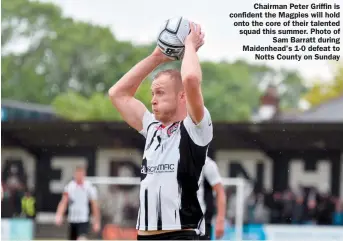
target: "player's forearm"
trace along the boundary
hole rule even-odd
[[[66,206],[67,206],[64,202],[60,202],[58,206],[56,214],[58,215],[56,216],[63,216],[66,210]]]
[[[217,192],[216,205],[217,203],[217,219],[220,220],[225,220],[226,206],[226,200],[225,193],[223,188],[221,188],[220,191]]]
[[[192,43],[188,43],[185,47],[185,52],[184,57],[181,68],[182,81],[186,95],[187,105],[187,111],[195,124],[198,124],[203,119],[204,113],[204,103],[202,94],[201,89],[201,81],[202,75],[201,68],[198,57],[196,53],[196,50]]]
[[[92,207],[92,214],[94,221],[94,222],[99,223],[100,223],[100,210],[98,206],[99,205],[93,204]]]
[[[185,51],[182,63],[181,69],[181,73],[184,86],[187,92],[187,88],[195,88],[199,86],[201,82],[202,76],[201,65],[200,67],[199,59],[197,55],[195,46],[190,43],[185,45]]]
[[[161,59],[157,57],[150,55],[138,63],[131,69],[115,84],[110,88],[109,93],[109,97],[114,98],[124,96],[134,96],[138,88],[143,80],[157,67],[161,64]]]

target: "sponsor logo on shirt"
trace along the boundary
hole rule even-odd
[[[175,170],[175,164],[158,164],[160,165],[152,166],[148,166],[142,165],[141,170],[141,174],[146,174],[161,173],[174,172]]]

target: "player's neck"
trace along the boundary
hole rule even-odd
[[[187,116],[187,110],[185,106],[183,107],[185,108],[179,108],[175,116],[173,123],[178,122],[184,120]]]
[[[84,181],[82,180],[75,180],[75,181],[78,185],[82,185]]]
[[[179,122],[185,119],[187,115],[185,114],[187,113],[179,113],[181,114],[177,114],[171,118],[167,121],[163,121],[161,122],[164,127],[168,126],[174,123]]]

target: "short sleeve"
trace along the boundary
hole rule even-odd
[[[98,199],[97,190],[94,185],[90,184],[89,189],[89,199],[92,200],[96,200]]]
[[[187,116],[183,122],[186,129],[190,137],[193,141],[196,144],[200,146],[205,146],[209,144],[212,140],[213,136],[213,127],[211,117],[209,111],[204,106],[204,116],[200,123],[196,124],[193,121],[189,115],[187,115]]]
[[[213,187],[214,186],[219,183],[221,183],[221,177],[219,173],[218,167],[214,161],[208,157],[207,158],[204,167],[204,175],[209,184]]]
[[[153,114],[149,111],[147,109],[143,116],[142,122],[143,126],[143,128],[139,133],[143,135],[145,138],[147,135],[148,130],[152,123],[156,122],[157,123],[156,119],[155,119]]]
[[[64,188],[63,194],[64,193],[65,194],[69,194],[70,188],[70,181]]]

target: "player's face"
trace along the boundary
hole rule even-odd
[[[177,89],[174,81],[167,75],[162,75],[153,81],[151,89],[152,91],[152,109],[156,119],[164,123],[168,122],[176,113],[178,107],[181,101],[181,94]]]
[[[75,179],[78,181],[83,181],[83,180],[85,176],[85,171],[83,169],[79,169],[75,171]]]

